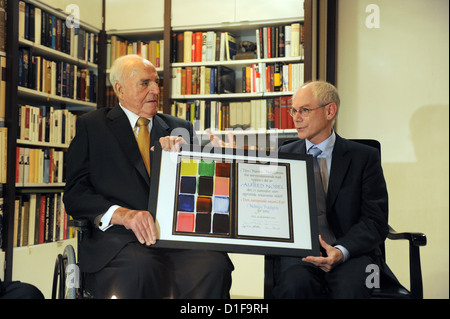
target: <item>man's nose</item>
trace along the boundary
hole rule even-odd
[[[151,92],[155,92],[159,93],[159,85],[157,83],[153,82],[150,84],[149,85],[149,89]]]

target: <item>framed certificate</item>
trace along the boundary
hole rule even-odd
[[[240,149],[202,148],[198,146],[185,145],[180,152],[166,152],[156,147],[152,161],[152,179],[149,208],[155,219],[159,232],[159,238],[155,247],[216,250],[240,253],[295,256],[318,255],[319,251],[312,157],[305,155],[274,153],[261,155]]]

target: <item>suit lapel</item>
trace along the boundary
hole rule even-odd
[[[170,135],[170,128],[167,124],[167,123],[162,120],[158,114],[156,114],[153,118],[153,123],[151,133],[151,141],[150,146],[154,146],[155,142],[159,141],[161,137]]]
[[[138,148],[135,136],[131,128],[130,123],[126,115],[119,106],[115,106],[108,114],[107,117],[110,121],[112,131],[123,149],[125,156],[130,160],[132,164],[139,172],[143,177],[148,184],[150,183],[146,169]]]
[[[334,203],[336,199],[343,181],[346,175],[351,162],[351,160],[347,153],[347,148],[344,140],[340,136],[336,135],[336,140],[333,152],[329,183],[328,192],[328,203],[327,207],[330,208]]]

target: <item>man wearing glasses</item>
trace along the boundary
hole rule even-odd
[[[275,261],[275,285],[273,293],[276,298],[321,298],[325,290],[334,298],[366,298],[370,296],[370,290],[366,285],[366,267],[371,264],[383,265],[379,245],[385,240],[388,230],[388,196],[378,151],[374,148],[344,139],[334,132],[333,125],[339,108],[340,100],[336,88],[329,83],[317,81],[309,83],[300,88],[293,96],[293,105],[289,112],[292,117],[300,139],[280,147],[279,152],[314,155],[318,219],[320,237],[321,257],[309,256],[304,258],[280,257]]]

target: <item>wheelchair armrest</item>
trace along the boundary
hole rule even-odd
[[[77,229],[77,232],[78,244],[80,244],[85,236],[86,236],[90,237],[91,233],[92,226],[90,222],[87,218],[82,218],[78,219],[70,220],[68,222],[68,227],[73,227]]]
[[[76,227],[82,229],[87,229],[90,227],[90,223],[88,219],[84,218],[80,218],[82,219],[78,219],[70,220],[68,222],[68,226],[71,227]]]
[[[427,240],[426,235],[422,233],[412,232],[396,232],[390,225],[389,227],[389,232],[387,237],[392,240],[408,240],[410,243],[410,245],[417,246],[424,246],[427,244]]]

